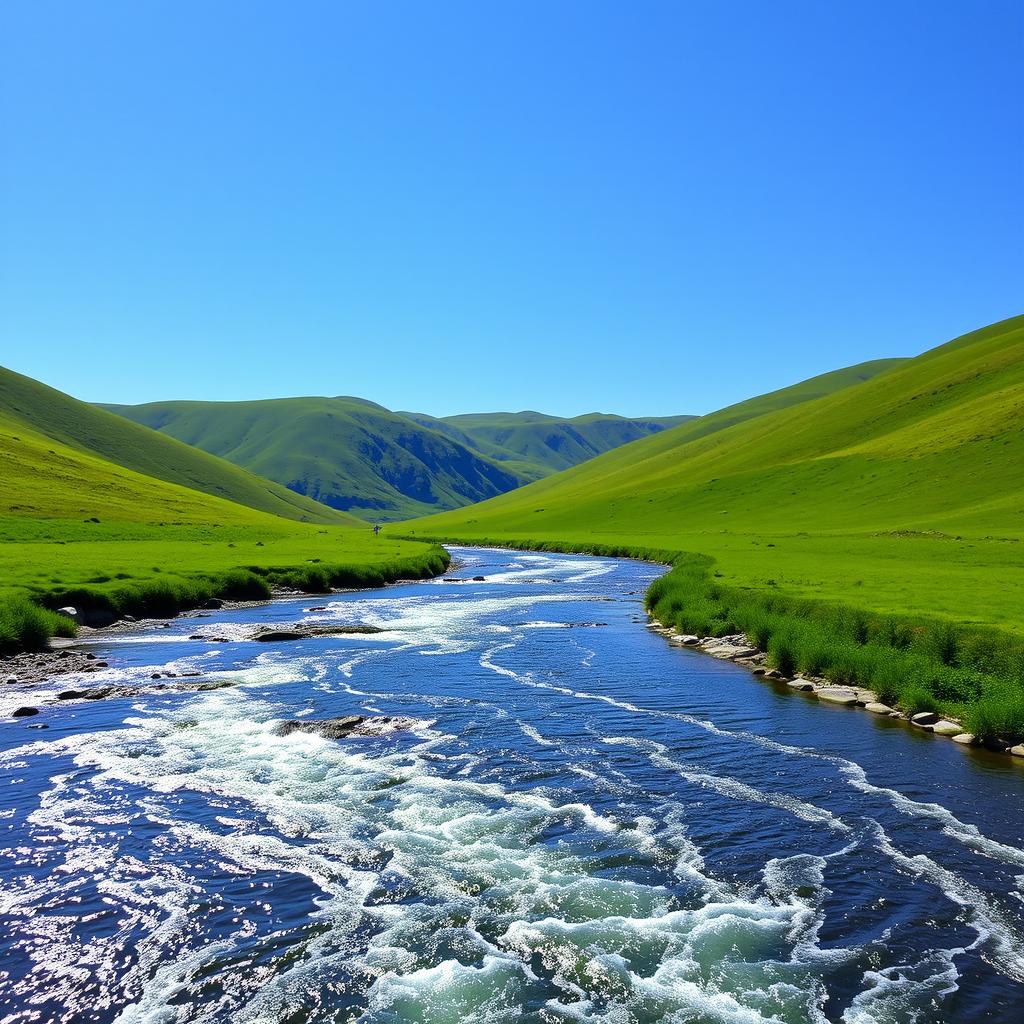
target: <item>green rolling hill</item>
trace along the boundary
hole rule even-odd
[[[1024,637],[1024,316],[968,334],[910,360],[843,371],[756,399],[611,451],[586,463],[474,507],[414,521],[402,531],[411,536],[693,553],[713,559],[715,587],[724,594],[756,596],[764,608],[790,601],[839,604],[879,614],[947,622]],[[978,666],[964,655],[955,665],[967,673]],[[681,615],[687,600],[677,593],[675,606]],[[971,637],[980,652],[985,640]],[[1007,646],[998,636],[989,646]]]
[[[165,402],[104,408],[260,474],[331,507],[383,522],[464,506],[504,492],[675,421],[632,421],[604,415],[565,421],[532,413],[456,418],[448,421],[396,413],[362,399],[342,398],[299,398],[243,402]]]
[[[356,526],[358,521],[223,460],[76,399],[25,376],[0,367],[0,415],[62,445],[139,474],[213,495],[254,509],[295,520]]]
[[[438,418],[416,413],[402,413],[422,425],[442,432],[466,445],[512,468],[527,480],[534,480],[571,467],[612,449],[695,418],[690,416],[631,419],[609,414],[593,413],[567,419],[530,411],[515,413],[495,413],[467,414]]]

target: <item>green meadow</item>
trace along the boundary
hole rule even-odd
[[[314,501],[308,517],[302,500],[273,484],[215,458],[54,392],[60,399],[33,407],[30,415],[20,415],[16,404],[7,400],[0,411],[0,477],[5,485],[0,500],[0,652],[42,646],[53,633],[69,633],[71,622],[46,610],[70,604],[102,615],[169,615],[213,597],[262,598],[277,584],[313,593],[341,586],[367,586],[435,574],[447,566],[447,555],[438,546],[376,537],[359,522],[325,507],[321,516]],[[97,448],[112,452],[123,443],[125,462],[160,456],[162,480],[97,455]],[[199,471],[210,488],[227,488],[236,501],[171,481]],[[244,499],[282,511],[280,515],[239,502]]]
[[[588,463],[473,507],[403,524],[404,536],[654,555],[677,565],[648,595],[653,612],[687,633],[751,632],[781,667],[870,684],[909,710],[933,706],[960,715],[983,736],[1019,737],[1024,729],[1024,321],[1020,316],[959,338],[917,357],[829,375],[695,420],[595,458]]]

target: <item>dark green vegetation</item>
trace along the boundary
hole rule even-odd
[[[294,492],[368,519],[384,522],[460,507],[497,495],[675,422],[668,420],[632,420],[596,415],[566,421],[533,413],[440,419],[396,413],[359,398],[289,398],[247,402],[162,402],[136,406],[105,406],[116,413],[283,484]]]
[[[302,521],[356,525],[355,520],[270,481],[155,432],[6,369],[0,367],[0,431],[6,425],[14,431],[23,428],[65,446],[150,477],[200,491],[279,516]],[[21,495],[29,502],[33,501],[30,489]],[[45,511],[48,507],[43,499],[40,506]]]
[[[1020,736],[1022,703],[1021,654],[1024,617],[1024,317],[987,327],[859,381],[860,371],[819,378],[660,433],[478,506],[416,521],[403,529],[406,535],[532,546],[540,544],[639,553],[646,550],[707,556],[707,568],[694,573],[692,555],[652,592],[652,601],[686,632],[753,631],[775,658],[798,668],[821,663],[833,676],[874,685],[912,709],[933,701],[952,715],[962,711],[981,735]],[[898,626],[899,642],[882,643],[887,622]],[[852,634],[838,623],[858,623]]]
[[[13,374],[3,374],[0,413],[0,651],[40,647],[52,634],[71,631],[72,623],[45,610],[71,604],[103,621],[117,615],[167,615],[214,597],[265,598],[274,584],[312,592],[338,586],[371,586],[401,578],[417,578],[443,571],[448,556],[438,547],[375,537],[364,525],[219,460]],[[210,487],[232,488],[235,496],[256,498],[288,515],[306,515],[357,524],[358,528],[298,521],[167,480],[194,472]],[[133,466],[158,461],[163,479],[114,462],[115,454]]]

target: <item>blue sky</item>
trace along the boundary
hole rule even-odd
[[[394,407],[436,413],[533,408],[567,415],[596,409],[633,415],[703,412],[835,367],[885,355],[910,354],[1024,309],[1022,87],[1024,4],[1013,2],[635,2],[395,3],[63,2],[6,0],[0,17],[0,362],[88,400],[233,399],[305,394],[354,394]]]

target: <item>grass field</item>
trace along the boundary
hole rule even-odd
[[[437,546],[376,537],[359,521],[339,516],[356,527],[297,521],[134,471],[39,430],[12,404],[0,407],[0,652],[41,646],[51,634],[69,630],[69,622],[44,610],[70,604],[101,614],[169,615],[213,597],[265,598],[275,583],[317,593],[336,586],[372,586],[400,578],[414,578],[443,572],[448,556]],[[244,479],[276,501],[275,485],[246,473]],[[213,463],[208,480],[221,472],[217,459],[198,452],[204,463]],[[73,400],[62,396],[62,409],[74,415]],[[241,471],[226,465],[226,479]],[[125,422],[132,432],[152,433]],[[185,447],[158,437],[159,442]]]
[[[590,462],[481,505],[403,524],[405,536],[524,544],[688,553],[650,596],[659,612],[684,629],[724,632],[760,618],[759,637],[776,648],[820,665],[822,646],[837,651],[834,674],[849,677],[848,643],[878,647],[884,622],[912,630],[908,650],[917,660],[889,673],[884,692],[911,707],[933,702],[952,712],[985,709],[981,732],[1017,736],[1024,728],[1024,427],[1024,318],[1013,318],[888,367],[869,380],[838,379],[838,390],[805,399],[812,382],[702,418],[598,457]],[[837,608],[866,616],[852,635],[839,628]],[[884,672],[864,662],[859,679],[879,684]],[[934,637],[952,632],[944,659],[934,656]],[[822,622],[801,632],[812,610],[821,610]]]

